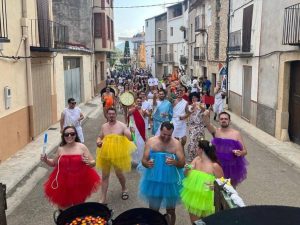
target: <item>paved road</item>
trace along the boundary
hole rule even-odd
[[[299,171],[295,170],[266,150],[260,145],[254,142],[244,135],[244,139],[249,153],[247,158],[250,163],[249,168],[248,179],[238,187],[238,191],[247,205],[260,205],[264,204],[273,205],[283,205],[296,206],[300,207],[300,198],[299,185],[300,187]],[[30,192],[20,204],[8,217],[8,225],[31,224],[39,224],[48,225],[53,224],[52,213],[55,209],[48,202],[44,197],[42,186],[51,169],[41,165],[36,170],[44,170],[45,167],[48,171],[47,176],[43,177],[32,190],[24,191],[32,186],[31,181],[25,182],[23,187],[20,187],[20,193]],[[139,176],[136,171],[133,171],[127,174],[127,180],[130,193],[130,198],[126,201],[121,200],[120,192],[121,192],[120,186],[114,174],[111,177],[109,191],[109,207],[115,210],[115,216],[129,209],[136,207],[147,207],[137,197]],[[95,156],[95,141],[100,129],[100,124],[104,123],[104,119],[98,112],[84,124],[84,128],[86,144]],[[177,225],[185,225],[189,220],[188,215],[180,205],[177,209]],[[89,201],[98,201],[99,197],[99,192],[90,197]]]

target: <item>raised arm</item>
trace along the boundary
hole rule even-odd
[[[216,131],[215,125],[214,127],[212,124],[211,125],[209,114],[210,116],[210,112],[209,110],[205,110],[203,114],[203,117],[204,123],[209,132],[211,133],[214,138]]]

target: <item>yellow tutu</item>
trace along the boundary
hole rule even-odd
[[[136,148],[135,144],[127,139],[128,138],[122,135],[110,134],[104,137],[102,146],[101,148],[97,148],[96,153],[97,151],[96,164],[97,168],[100,168],[105,171],[109,171],[111,167],[113,167],[122,171],[127,172],[131,170],[131,155],[136,149]]]

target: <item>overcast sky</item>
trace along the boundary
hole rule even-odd
[[[125,8],[126,9],[116,8],[114,10],[114,21],[115,27],[116,45],[120,43],[118,40],[119,37],[131,37],[135,34],[139,32],[143,31],[143,27],[145,23],[145,19],[158,15],[166,11],[165,6],[154,6],[156,7],[134,8],[129,8],[131,9]],[[114,0],[114,7],[121,6],[134,6],[159,4],[168,3],[174,3],[181,2],[178,0],[121,0]],[[171,5],[166,5],[169,6]]]

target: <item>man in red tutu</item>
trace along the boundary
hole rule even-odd
[[[109,182],[110,171],[112,167],[113,168],[120,183],[122,188],[122,193],[121,198],[126,201],[129,197],[128,192],[126,185],[126,181],[125,177],[123,173],[131,170],[131,156],[132,152],[136,150],[136,146],[131,140],[131,133],[125,124],[121,122],[116,120],[116,108],[109,108],[107,111],[107,116],[108,122],[102,125],[101,131],[99,136],[97,139],[97,151],[96,164],[97,168],[101,168],[102,172],[102,179],[101,194],[100,203],[107,204],[107,193]]]
[[[93,168],[95,165],[95,161],[86,146],[80,142],[77,132],[74,126],[66,126],[62,131],[62,136],[61,134],[62,141],[59,147],[58,146],[56,157],[52,159],[48,158],[46,154],[41,156],[41,160],[47,164],[47,165],[55,168],[44,185],[45,194],[49,201],[55,205],[61,210],[77,204],[82,203],[91,195],[91,193],[96,191],[99,186],[101,181],[99,176]]]
[[[219,128],[214,127],[210,122],[210,118],[209,117],[210,111],[206,110],[204,113],[204,122],[209,132],[212,134],[213,138],[211,142],[216,148],[216,153],[219,160],[223,169],[225,178],[230,178],[232,186],[235,187],[245,179],[247,175],[247,171],[246,167],[248,163],[245,158],[245,156],[247,153],[242,137],[239,131],[236,130],[229,127],[230,123],[230,114],[226,112],[221,112],[219,115],[219,123],[221,127]]]

